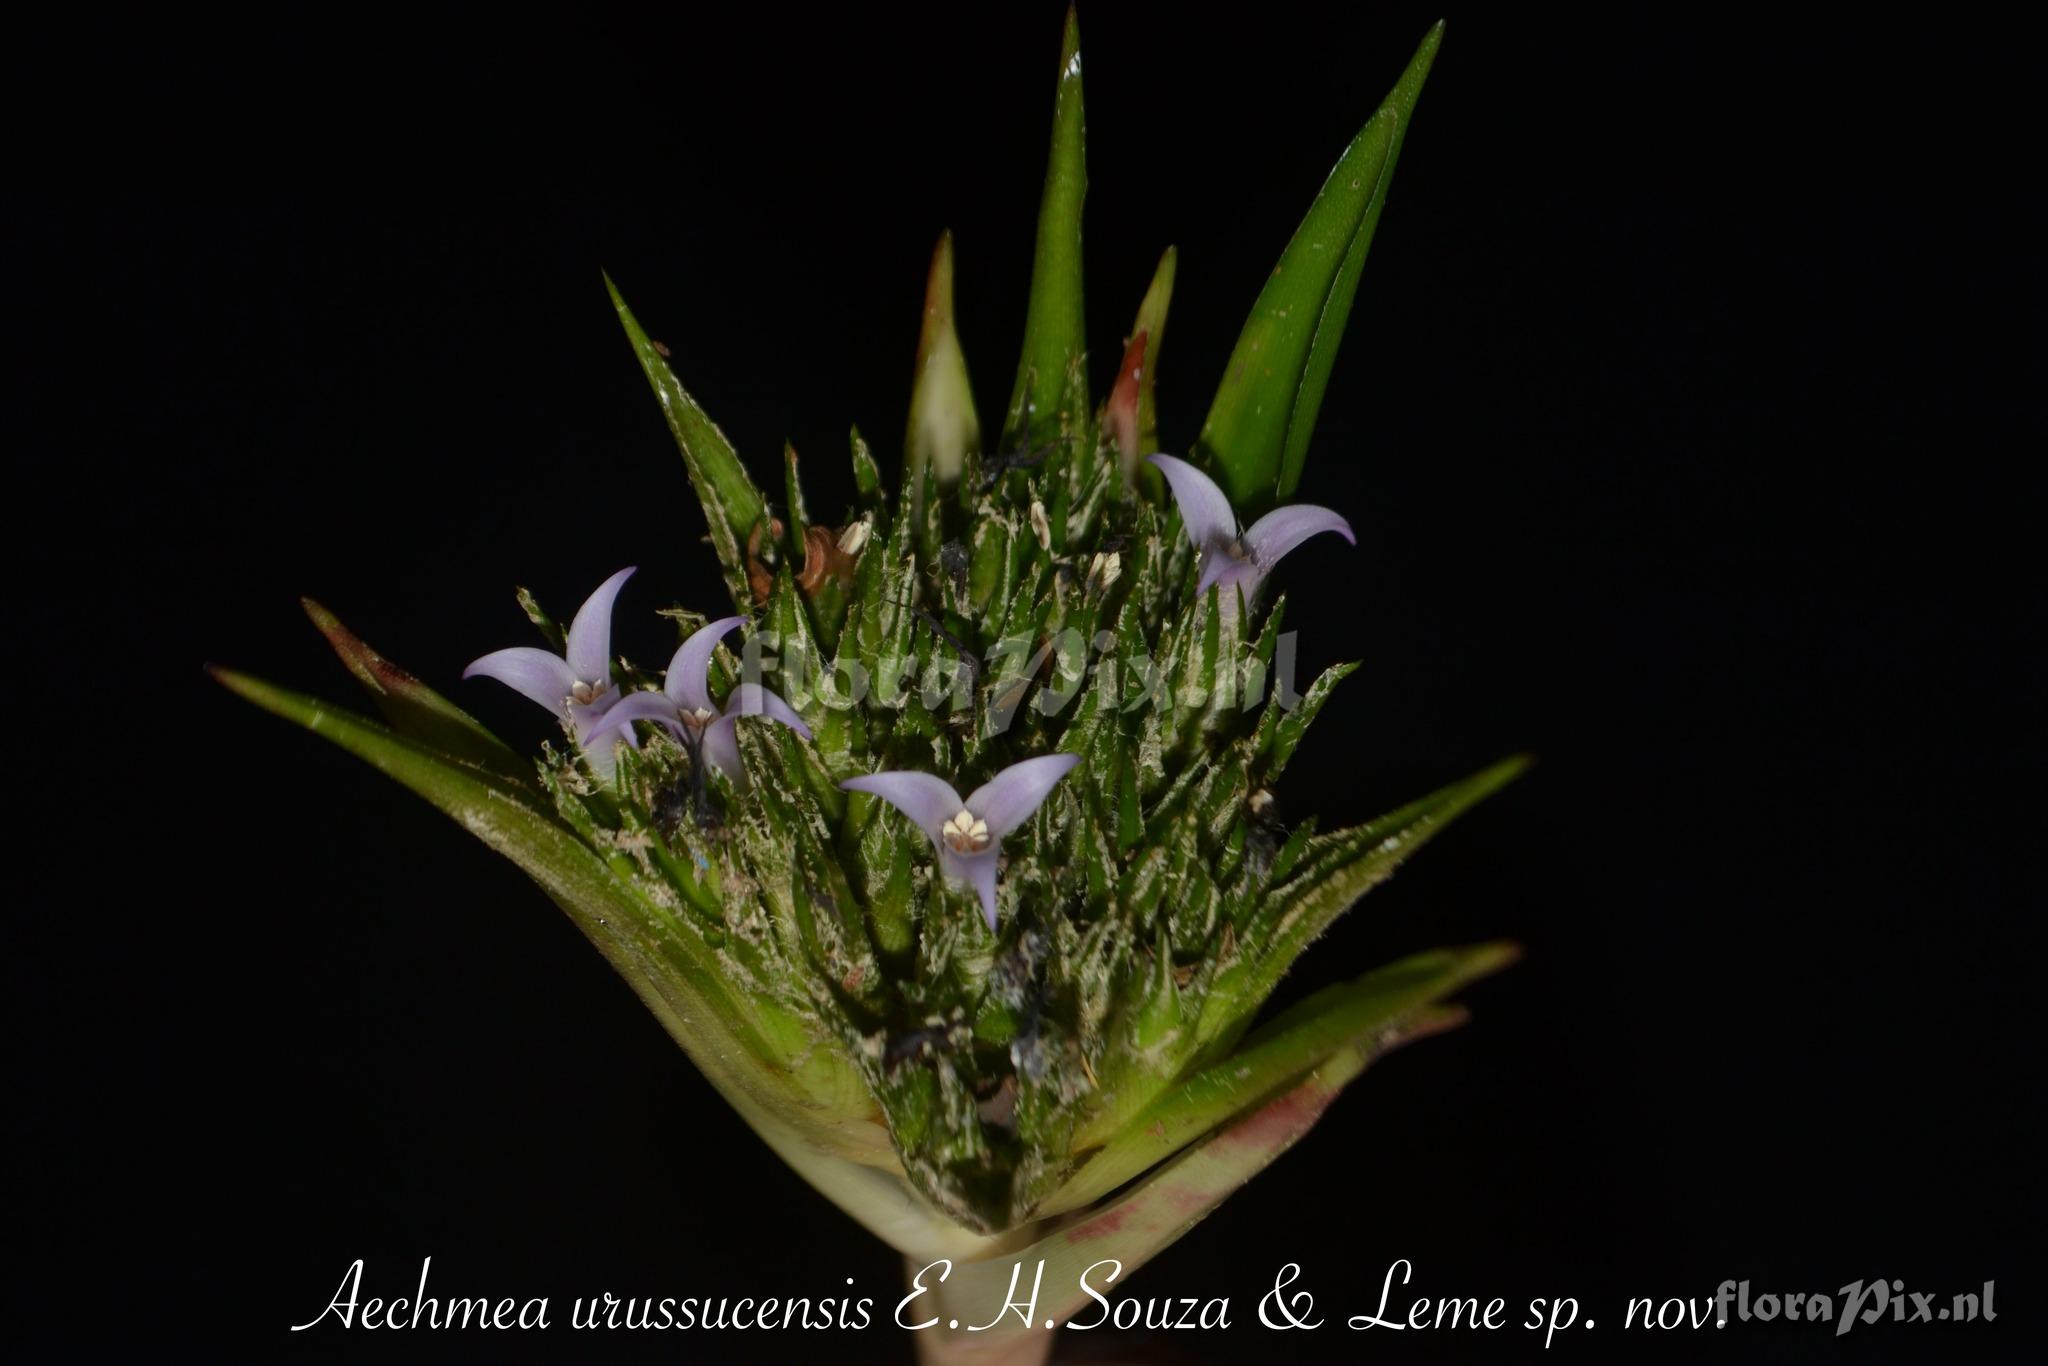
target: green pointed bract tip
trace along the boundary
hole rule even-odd
[[[953,245],[950,232],[945,232],[934,250],[928,275],[905,449],[913,491],[922,490],[924,472],[929,469],[940,489],[956,486],[968,454],[980,448],[980,429],[966,362],[954,323]]]
[[[663,348],[644,331],[607,272],[604,277],[606,288],[634,351],[660,403],[665,419],[682,455],[689,480],[704,509],[711,539],[735,604],[751,605],[752,597],[747,578],[746,542],[762,516],[766,504],[727,438],[673,374]]]
[[[1070,6],[1067,13],[1059,69],[1051,146],[1042,196],[1024,342],[1003,435],[1005,451],[1059,439],[1070,423],[1084,423],[1093,410],[1088,403],[1081,228],[1086,185],[1082,66],[1076,13]]]
[[[792,442],[785,441],[783,453],[785,485],[784,493],[785,509],[785,548],[801,562],[809,519],[800,481],[798,454]]]
[[[1237,342],[1197,444],[1197,459],[1208,466],[1235,506],[1263,506],[1291,496],[1299,481],[1311,435],[1405,134],[1444,31],[1441,21],[1428,32],[1400,80],[1338,161],[1258,297]]]

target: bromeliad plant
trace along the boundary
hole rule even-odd
[[[609,653],[610,616],[631,570],[607,578],[563,634],[522,590],[520,601],[550,647],[504,649],[469,666],[558,714],[567,740],[533,764],[310,603],[308,611],[384,712],[384,726],[237,673],[218,675],[240,694],[327,737],[426,797],[528,872],[612,962],[721,1093],[792,1167],[921,1269],[935,1303],[978,1325],[1004,1301],[1013,1262],[1047,1261],[1039,1313],[1062,1318],[1083,1266],[1115,1258],[1128,1274],[1288,1147],[1373,1057],[1462,1018],[1444,998],[1511,956],[1502,944],[1429,952],[1313,995],[1252,1028],[1285,971],[1312,939],[1440,828],[1519,770],[1507,761],[1371,822],[1330,833],[1273,820],[1273,789],[1348,665],[1269,700],[1285,603],[1264,601],[1277,560],[1310,534],[1352,531],[1337,512],[1298,505],[1239,520],[1292,494],[1400,145],[1441,35],[1431,31],[1387,100],[1345,151],[1259,297],[1188,459],[1157,454],[1154,378],[1175,270],[1170,249],[1146,293],[1107,403],[1091,405],[1081,319],[1082,85],[1076,26],[1068,15],[1022,358],[999,440],[986,453],[952,319],[952,249],[942,238],[931,266],[900,488],[892,500],[867,442],[851,438],[856,505],[832,527],[809,511],[789,453],[779,488],[758,485],[612,288],[619,318],[667,416],[739,614],[712,622],[678,610],[685,635],[659,686]],[[1050,1339],[1012,1317],[972,1339],[922,1336],[928,1352],[1037,1357]]]

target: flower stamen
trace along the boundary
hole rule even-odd
[[[964,807],[941,826],[941,837],[948,848],[959,854],[974,854],[986,850],[992,842],[992,834],[987,823]]]

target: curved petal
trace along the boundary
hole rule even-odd
[[[1163,473],[1172,491],[1190,540],[1198,549],[1229,542],[1236,537],[1236,519],[1226,496],[1217,484],[1191,463],[1163,454],[1153,454],[1146,459]]]
[[[905,771],[885,771],[847,779],[839,784],[843,790],[863,792],[878,796],[901,811],[935,841],[944,822],[962,810],[965,805],[953,787],[933,774]]]
[[[951,879],[968,884],[975,890],[981,902],[984,918],[991,932],[995,931],[998,919],[997,880],[999,850],[994,846],[979,854],[962,855],[940,846],[940,860],[942,872]]]
[[[581,752],[586,763],[601,780],[609,785],[616,777],[618,743],[615,734],[594,746],[582,747]]]
[[[966,801],[967,809],[987,823],[995,840],[999,840],[1023,823],[1042,802],[1056,784],[1081,761],[1078,754],[1054,754],[1032,758],[1010,766],[970,794]]]
[[[673,656],[664,680],[664,691],[684,710],[718,710],[711,701],[708,690],[708,665],[718,645],[724,637],[747,620],[744,616],[735,615],[708,623],[687,638]]]
[[[577,680],[595,683],[610,681],[610,640],[613,603],[625,582],[636,570],[633,566],[617,572],[605,581],[584,603],[577,613],[568,632],[565,653],[568,666]]]
[[[653,721],[664,726],[672,732],[680,734],[681,730],[674,703],[661,693],[643,691],[627,695],[608,710],[584,732],[580,741],[587,746],[596,737],[639,720]]]
[[[571,667],[561,658],[538,647],[514,647],[493,652],[473,661],[463,672],[463,679],[481,676],[496,679],[558,716],[566,716],[567,701],[576,679]]]
[[[578,747],[588,755],[609,755],[620,743],[636,750],[640,748],[640,741],[630,725],[612,725],[609,715],[578,726],[576,731]],[[661,719],[641,717],[640,719]]]
[[[1245,537],[1246,546],[1260,573],[1269,572],[1280,559],[1311,536],[1325,532],[1335,532],[1355,546],[1356,538],[1348,522],[1339,514],[1329,509],[1312,505],[1291,505],[1278,508],[1262,517],[1247,530]]]
[[[706,762],[723,773],[735,786],[745,782],[744,768],[737,741],[734,716],[719,717],[704,727],[701,740],[701,752]]]
[[[1223,584],[1227,601],[1228,590],[1235,584],[1245,583],[1247,599],[1261,576],[1260,570],[1245,558],[1234,553],[1224,543],[1211,543],[1202,553],[1201,570],[1196,589],[1197,596],[1204,595],[1212,584]]]
[[[765,716],[790,728],[805,739],[813,739],[811,731],[796,711],[776,694],[758,683],[741,682],[728,698],[725,714],[729,716]]]

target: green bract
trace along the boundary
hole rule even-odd
[[[1174,274],[1170,252],[1146,295],[1116,384],[1101,411],[1090,406],[1081,323],[1082,89],[1077,30],[1069,15],[1023,353],[999,443],[986,453],[953,326],[950,243],[935,254],[903,470],[892,498],[860,434],[851,439],[858,504],[828,527],[804,503],[792,457],[767,487],[756,481],[612,288],[616,310],[672,428],[733,599],[812,738],[749,719],[738,723],[745,785],[698,765],[667,733],[645,727],[612,776],[567,745],[532,764],[309,603],[314,620],[378,701],[381,724],[230,671],[219,677],[240,694],[333,740],[425,797],[526,870],[607,956],[721,1093],[790,1164],[847,1212],[915,1260],[958,1259],[946,1296],[1003,1290],[1012,1256],[1053,1258],[1046,1285],[1074,1287],[1058,1264],[1145,1260],[1287,1147],[1374,1055],[1462,1018],[1443,998],[1512,956],[1503,944],[1425,953],[1315,995],[1251,1028],[1290,963],[1331,921],[1449,821],[1520,770],[1509,760],[1353,830],[1280,829],[1266,819],[1273,787],[1347,666],[1329,671],[1288,708],[1274,695],[1283,606],[1195,590],[1198,557],[1142,455],[1156,441],[1152,380]],[[1194,451],[1235,502],[1270,502],[1293,489],[1403,132],[1440,37],[1432,30],[1386,104],[1346,152],[1258,300]],[[988,930],[972,893],[938,877],[928,836],[882,802],[837,783],[882,769],[924,770],[970,786],[1022,758],[1077,754],[1081,764],[1004,844],[998,929]],[[722,694],[742,667],[722,652],[711,669]]]

